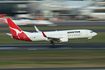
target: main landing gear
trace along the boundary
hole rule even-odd
[[[50,43],[53,45],[55,44],[53,41],[52,39]]]

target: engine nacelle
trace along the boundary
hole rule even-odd
[[[61,38],[60,37],[59,42],[68,42],[68,38]]]

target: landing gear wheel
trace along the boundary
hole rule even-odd
[[[54,40],[51,40],[51,44],[53,45],[56,44],[52,41]]]

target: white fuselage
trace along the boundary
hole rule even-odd
[[[75,30],[70,30],[56,31],[44,32],[47,37],[60,38],[65,38],[72,39],[85,38],[86,38],[90,39],[94,36],[98,34],[92,31],[93,30],[82,29],[79,29]],[[25,32],[25,33],[31,40],[32,41],[49,41],[49,39],[43,36],[44,35],[40,32],[35,32],[31,33],[29,32]]]
[[[68,39],[72,39],[85,38],[91,39],[91,38],[96,35],[98,34],[92,31],[93,30],[81,29],[72,30],[68,30],[56,31],[58,30],[54,31],[51,31],[47,32],[39,31],[39,29],[35,26],[34,26],[36,30],[36,32],[29,32],[23,31],[9,18],[7,18],[7,23],[8,21],[9,28],[11,32],[11,34],[7,33],[7,35],[11,36],[13,38],[18,40],[31,41],[51,41],[49,42],[53,45],[56,44],[52,41],[64,42],[68,42]]]

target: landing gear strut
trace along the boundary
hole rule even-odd
[[[52,39],[50,43],[53,45],[55,44],[53,41]]]

